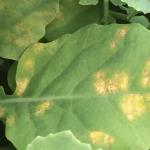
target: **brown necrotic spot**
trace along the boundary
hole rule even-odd
[[[94,86],[97,93],[100,94],[104,95],[107,94],[111,94],[115,93],[119,91],[126,91],[128,88],[128,75],[126,73],[122,72],[114,74],[111,78],[107,78],[104,73],[98,72],[94,75]]]
[[[129,121],[131,121],[137,118],[138,117],[142,116],[145,112],[146,111],[146,107],[144,99],[142,95],[138,94],[130,94],[125,96],[124,96],[121,102],[120,106],[122,111],[125,115]]]
[[[109,145],[114,143],[115,141],[115,140],[112,136],[101,131],[94,131],[90,133],[90,137],[92,144],[97,145]]]
[[[39,116],[43,115],[46,111],[52,108],[54,104],[53,101],[47,101],[49,100],[45,101],[40,104],[36,106],[35,116]]]

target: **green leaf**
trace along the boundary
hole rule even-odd
[[[150,31],[138,24],[124,25],[117,25],[115,24],[104,26],[93,24],[85,27],[72,34],[67,34],[52,42],[45,44],[38,43],[33,45],[26,50],[20,59],[18,65],[16,79],[17,85],[15,93],[12,97],[6,97],[7,99],[0,101],[1,105],[1,117],[6,118],[6,137],[20,150],[25,150],[27,146],[38,136],[46,136],[50,133],[55,133],[66,130],[70,130],[81,142],[91,144],[94,150],[101,148],[105,150],[146,150],[150,148],[150,117],[149,104],[150,94],[149,96],[150,86],[149,78],[150,72],[149,66],[150,58],[150,53],[149,49],[150,45]]]
[[[14,62],[10,67],[9,71],[8,72],[7,78],[8,84],[11,90],[14,91],[15,91],[16,85],[15,81],[17,66],[17,62]]]
[[[131,18],[130,21],[132,23],[139,23],[147,28],[148,27],[150,26],[149,20],[144,16],[135,16]]]
[[[141,11],[146,14],[146,13],[150,13],[150,1],[148,0],[122,0],[122,2],[124,2],[128,4],[128,6],[135,8],[137,11]]]
[[[98,0],[79,0],[79,4],[82,5],[94,5],[98,4]]]
[[[6,0],[4,1],[2,0],[0,6],[0,23],[1,21],[0,28],[0,56],[5,58],[14,59],[14,60],[18,59],[25,49],[32,44],[35,43],[40,40],[40,39],[45,33],[45,29],[46,25],[53,21],[57,14],[58,10],[58,0],[43,0],[41,1],[37,0],[33,0],[27,1],[29,0],[24,0],[20,1],[16,0],[10,1],[12,0]]]
[[[86,25],[91,23],[95,23],[98,22],[101,16],[100,15],[100,11],[98,6],[82,6],[78,4],[78,0],[61,0],[60,3],[60,10],[59,14],[58,14],[56,19],[51,23],[50,23],[46,29],[46,36],[44,37],[50,41],[51,41],[63,35],[63,34],[72,33],[81,27],[85,26]]]
[[[125,3],[120,0],[111,0],[111,2],[115,5],[120,7],[120,9],[124,10],[125,12],[126,10],[127,16],[128,14],[127,19],[129,18],[129,19],[138,14],[139,12],[132,7],[126,7],[126,3]],[[121,17],[120,18],[121,20]]]
[[[30,145],[28,145],[27,150],[92,150],[90,145],[88,144],[81,143],[79,140],[77,140],[75,136],[69,131],[62,131],[64,132],[60,132],[56,134],[49,134],[48,136],[44,137],[39,137],[41,136],[36,137]]]

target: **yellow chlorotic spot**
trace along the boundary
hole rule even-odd
[[[42,43],[38,43],[34,45],[34,49],[37,54],[42,53],[40,52],[44,52],[43,51],[45,47],[46,46]]]
[[[117,86],[117,82],[116,81],[112,79],[113,80],[109,79],[108,79],[107,83],[106,81],[107,93],[115,93],[119,90]]]
[[[11,115],[7,117],[6,120],[6,124],[10,126],[14,124],[15,118],[13,115]]]
[[[27,69],[33,69],[34,65],[34,63],[33,59],[29,58],[28,57],[26,61],[25,59],[25,62],[23,64],[24,68]]]
[[[104,73],[97,72],[94,76],[94,81],[95,79],[94,86],[95,88],[97,93],[100,94],[104,95],[107,94],[116,93],[118,91],[126,91],[128,88],[128,79],[129,81],[127,74],[123,72],[118,73],[114,74],[111,78],[108,79],[104,74]]]
[[[45,112],[46,111],[50,109],[50,107],[51,109],[54,104],[53,101],[44,101],[44,102],[38,105],[37,105],[35,114],[36,116],[40,116],[44,114]]]
[[[128,31],[128,28],[125,27],[120,29],[117,31],[117,36],[121,38],[125,37]]]
[[[115,139],[111,136],[103,132],[99,131],[94,131],[90,133],[90,138],[93,144],[96,145],[102,144],[103,145],[109,145],[114,143],[115,141]]]
[[[116,83],[118,88],[121,90],[127,91],[125,90],[127,90],[129,85],[128,86],[129,82],[129,78],[127,74],[123,72],[117,74],[115,74],[113,78],[113,79]]]
[[[116,41],[112,41],[110,46],[111,46],[112,49],[116,48],[117,44]]]
[[[150,87],[150,61],[148,61],[145,66],[143,72],[141,83],[143,87]]]
[[[104,73],[97,72],[94,76],[95,80],[94,85],[97,93],[101,94],[105,94],[106,92],[106,86]]]
[[[16,83],[16,94],[19,96],[21,96],[25,91],[28,85],[29,81],[28,79],[23,79],[21,80],[17,80]]]
[[[0,117],[2,117],[3,116],[5,112],[5,108],[1,106],[0,107]]]
[[[125,96],[121,102],[121,109],[126,116],[129,121],[131,121],[138,117],[142,116],[145,113],[146,109],[146,108],[143,96],[139,94],[130,94],[126,96]]]

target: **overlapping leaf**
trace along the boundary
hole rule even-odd
[[[101,16],[100,15],[100,11],[98,6],[82,6],[78,4],[78,0],[60,0],[60,9],[59,14],[58,14],[56,19],[51,23],[50,23],[46,29],[46,36],[45,36],[47,40],[51,41],[55,39],[64,34],[71,33],[84,26],[91,23],[95,23],[98,22]]]
[[[0,111],[1,117],[6,118],[6,135],[19,150],[25,150],[26,146],[37,136],[46,136],[50,133],[55,133],[64,130],[71,130],[76,137],[82,142],[93,144],[93,149],[116,150],[125,150],[150,149],[150,126],[149,97],[150,84],[149,76],[150,72],[149,65],[150,59],[149,46],[150,32],[143,27],[135,24],[129,25],[114,25],[102,26],[94,24],[85,27],[72,34],[66,35],[52,42],[45,44],[36,44],[27,49],[19,61],[16,79],[17,83],[17,87],[13,98],[1,101]]]
[[[133,8],[138,11],[140,11],[146,14],[146,13],[150,13],[150,1],[148,0],[110,0],[114,3],[113,4],[117,5],[121,5],[120,6],[124,3],[128,5],[128,6]]]
[[[81,143],[79,142],[81,141],[77,140],[75,136],[69,131],[65,131],[55,134],[50,134],[46,137],[36,137],[30,145],[28,145],[27,150],[92,150],[90,145],[89,144]]]
[[[138,11],[142,11],[144,13],[150,13],[150,1],[148,0],[120,0],[123,2],[127,3],[129,6],[134,8]]]
[[[0,55],[1,57],[13,59],[18,59],[24,50],[26,48],[32,44],[38,41],[43,36],[45,32],[45,28],[47,24],[53,21],[53,20],[56,16],[58,12],[58,8],[59,4],[58,0],[41,0],[43,1],[35,0],[20,0],[22,1],[16,0],[1,0],[0,5]]]

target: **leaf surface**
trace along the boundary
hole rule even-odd
[[[1,117],[6,118],[6,134],[8,139],[20,150],[25,150],[26,146],[34,140],[38,136],[45,136],[51,133],[56,133],[65,130],[70,130],[81,142],[91,144],[93,149],[116,150],[125,149],[133,150],[150,148],[150,128],[149,93],[150,87],[149,76],[150,72],[149,67],[150,56],[149,49],[150,45],[149,41],[150,37],[150,32],[142,26],[137,24],[125,25],[112,25],[102,26],[94,24],[85,27],[72,34],[65,35],[55,41],[45,44],[37,43],[27,49],[19,61],[17,71],[16,79],[17,85],[15,93],[12,97],[6,97],[6,99],[1,101]]]

